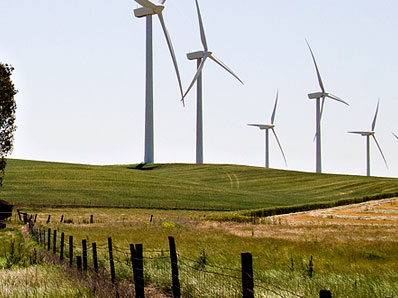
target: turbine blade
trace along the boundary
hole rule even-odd
[[[201,63],[197,69],[197,71],[194,77],[187,90],[183,95],[182,99],[180,100],[184,102],[184,100],[187,95],[192,88],[201,73],[204,66],[204,64],[208,56],[207,52],[205,52],[204,57],[202,59]]]
[[[271,119],[271,124],[274,124],[275,117],[277,105],[278,99],[278,95],[279,93],[277,88],[276,98],[273,111]]]
[[[316,132],[313,139],[313,142],[315,142],[317,137],[317,132]]]
[[[384,161],[387,168],[388,170],[388,165],[384,155],[380,146],[375,136],[376,135],[372,135],[373,138],[378,148],[380,153],[381,153],[382,156]]]
[[[359,134],[362,135],[368,132],[358,131],[348,131],[347,133],[355,134]]]
[[[271,129],[274,135],[280,149],[284,159],[285,163],[286,167],[287,165],[287,163],[285,155],[279,140],[275,131],[273,127],[272,129]]]
[[[166,27],[162,13],[160,12],[158,15],[163,31],[165,36],[170,53],[172,58],[175,70],[177,77],[178,82],[181,94],[182,97],[183,95],[183,90],[182,86],[181,79],[177,62],[176,57],[172,43],[168,32]]]
[[[158,7],[153,3],[147,0],[134,0],[142,6],[145,7],[155,9]]]
[[[342,103],[348,106],[350,105],[347,103],[347,102],[340,98],[332,94],[327,94],[327,98],[328,97],[332,99]]]
[[[378,113],[379,107],[379,100],[378,102],[374,118],[372,124],[372,131],[374,131],[376,123]]]
[[[398,140],[398,135],[396,135],[393,131],[392,133]]]
[[[199,6],[198,1],[199,0],[195,0],[197,9],[198,16],[200,29],[201,40],[205,51],[207,52],[208,50],[208,48],[205,33],[203,23]]]
[[[210,60],[211,59],[221,66],[223,68],[231,74],[242,84],[244,84],[238,76],[230,69],[221,61],[213,56],[211,53],[209,56]]]
[[[167,1],[165,0],[160,0],[159,3],[163,5],[165,5],[163,4]]]
[[[321,77],[316,61],[312,50],[306,38],[305,40],[311,53],[312,58],[316,69],[319,85],[323,93],[325,93],[325,90]]]

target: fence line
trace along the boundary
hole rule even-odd
[[[115,260],[119,266],[129,266],[134,277],[135,295],[140,298],[144,297],[144,270],[151,269],[157,273],[151,272],[145,276],[151,280],[151,274],[173,284],[173,297],[187,296],[192,297],[207,297],[211,298],[215,296],[249,298],[254,297],[254,289],[273,294],[280,297],[284,297],[283,293],[297,297],[304,297],[287,289],[270,284],[261,280],[254,281],[252,266],[252,258],[250,253],[242,253],[242,269],[230,268],[213,264],[209,264],[204,260],[195,260],[176,252],[173,236],[169,238],[170,250],[144,250],[140,244],[131,244],[129,249],[114,245],[111,238],[108,238],[108,244],[90,243],[84,239],[79,243],[69,235],[69,242],[65,233],[58,230],[52,230],[44,226],[35,227],[32,215],[29,221],[29,231],[33,238],[46,250],[56,255],[58,252],[61,260],[68,258],[69,263],[72,267],[75,259],[78,270],[93,270],[98,273],[98,263],[104,266],[109,261],[110,271],[106,270],[111,276],[111,281],[117,291],[118,279]],[[319,297],[328,297],[329,291],[322,290]],[[62,236],[57,238],[57,232]],[[99,258],[102,257],[102,261],[98,262]],[[97,254],[98,249],[102,252]],[[151,281],[156,283],[156,279]]]

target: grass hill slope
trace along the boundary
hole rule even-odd
[[[9,159],[4,184],[0,191],[0,198],[16,204],[35,206],[57,206],[61,205],[158,208],[208,210],[247,210],[271,207],[288,206],[318,202],[325,202],[385,194],[389,196],[398,192],[398,179],[340,175],[319,174],[277,170],[246,166],[225,165],[162,164],[98,166],[18,160]]]

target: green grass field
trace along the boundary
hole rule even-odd
[[[356,176],[319,174],[259,168],[255,167],[232,165],[155,164],[151,165],[128,165],[98,166],[18,160],[9,159],[3,186],[0,190],[1,198],[16,204],[43,206],[73,205],[80,206],[131,207],[204,210],[243,210],[331,201],[398,192],[398,179]]]

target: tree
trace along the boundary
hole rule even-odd
[[[13,67],[7,64],[0,63],[0,186],[2,185],[3,177],[5,172],[6,162],[5,157],[11,152],[13,148],[14,138],[14,133],[16,129],[15,123],[15,119],[16,103],[14,97],[18,91],[16,90],[11,78],[12,73],[14,69]]]

